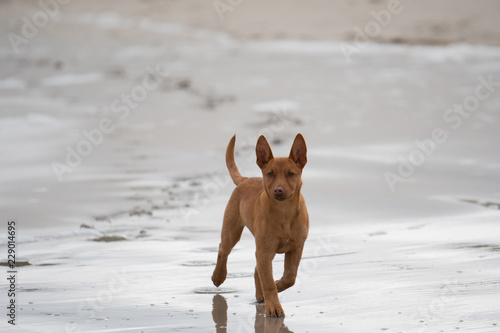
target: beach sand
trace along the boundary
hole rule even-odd
[[[4,230],[0,230],[3,268],[7,276],[7,221],[16,221],[17,295],[16,327],[9,324],[5,315],[0,323],[1,332],[446,332],[452,331],[497,332],[500,325],[500,187],[499,123],[500,109],[500,51],[497,1],[400,2],[403,9],[373,37],[356,41],[356,26],[363,30],[374,17],[371,13],[390,9],[383,1],[233,2],[221,18],[211,1],[125,1],[121,2],[77,1],[60,4],[53,17],[24,40],[18,39],[19,53],[7,37],[0,40],[0,99],[1,207]],[[287,317],[279,319],[265,318],[254,298],[254,240],[247,230],[229,258],[227,281],[218,289],[210,281],[216,258],[224,207],[234,187],[225,168],[224,151],[231,136],[236,133],[236,160],[243,176],[259,176],[253,152],[258,135],[266,134],[276,156],[286,156],[297,132],[302,132],[308,145],[308,162],[303,175],[303,193],[308,206],[311,227],[295,286],[279,295]],[[1,1],[2,36],[22,35],[24,20],[43,19],[38,2]],[[282,275],[283,255],[275,256],[274,277]],[[6,314],[9,299],[5,291],[0,300]]]

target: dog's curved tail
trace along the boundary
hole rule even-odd
[[[236,185],[240,184],[243,180],[247,179],[247,177],[243,177],[240,173],[236,165],[234,157],[234,152],[236,136],[235,134],[231,139],[226,150],[226,164],[231,177],[233,181]]]

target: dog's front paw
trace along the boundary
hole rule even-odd
[[[260,284],[260,282],[259,280],[257,284],[256,282],[256,292],[255,294],[257,302],[260,303],[264,302],[264,298],[262,288]]]
[[[217,287],[219,287],[225,280],[227,275],[227,271],[222,269],[215,269],[214,271],[211,280],[212,278],[213,284]]]
[[[284,311],[280,303],[278,302],[270,302],[266,300],[265,309],[265,315],[268,317],[284,317],[285,315]]]

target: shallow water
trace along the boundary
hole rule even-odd
[[[483,77],[500,81],[500,48],[464,45],[437,46],[371,45],[348,65],[336,43],[287,41],[247,42],[210,32],[122,20],[115,15],[75,14],[57,21],[58,35],[42,30],[25,54],[15,55],[4,43],[0,54],[4,79],[0,84],[2,171],[0,175],[3,217],[17,219],[19,260],[27,265],[19,267],[18,332],[122,332],[126,331],[163,332],[348,332],[371,331],[418,332],[457,331],[497,332],[499,324],[500,262],[499,242],[500,162],[498,151],[500,96],[496,90],[469,116],[450,122],[443,117],[447,109],[471,96]],[[243,175],[258,175],[253,149],[258,134],[267,134],[276,156],[287,155],[295,133],[303,132],[309,149],[303,189],[312,223],[296,285],[279,296],[287,316],[283,319],[263,318],[261,305],[254,303],[254,242],[247,230],[230,256],[227,281],[217,290],[210,280],[216,256],[223,211],[233,187],[224,166],[224,149],[232,134],[237,133],[237,162]],[[442,128],[448,137],[392,192],[383,175],[389,171],[397,174],[401,159],[407,160],[429,138],[435,128]],[[104,118],[116,127],[59,181],[52,162],[65,163],[69,149],[77,150]],[[135,105],[113,113],[113,103],[156,77],[161,83]],[[276,255],[274,277],[282,275],[283,256]],[[284,103],[290,112],[269,110]],[[85,38],[90,25],[97,38]],[[6,244],[6,233],[1,233],[0,244]]]

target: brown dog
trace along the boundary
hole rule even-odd
[[[256,298],[259,303],[265,301],[265,315],[273,317],[280,317],[285,315],[278,298],[278,293],[294,285],[305,241],[308,235],[309,219],[304,199],[300,192],[302,184],[301,176],[302,170],[307,162],[305,139],[299,133],[295,139],[288,158],[284,157],[274,158],[270,147],[264,136],[260,136],[256,146],[257,164],[262,169],[263,178],[250,178],[241,176],[235,163],[234,157],[235,135],[230,141],[226,151],[226,163],[232,179],[237,186],[233,192],[225,210],[216,267],[213,273],[212,280],[217,287],[223,283],[227,274],[227,259],[232,249],[240,238],[245,225],[255,237],[257,265],[255,269]],[[276,253],[285,253],[285,262],[284,273],[281,279],[275,282],[273,278],[272,261]]]

